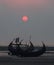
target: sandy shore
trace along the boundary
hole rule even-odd
[[[24,58],[14,56],[10,56],[6,53],[2,51],[0,51],[0,65],[54,65],[54,53],[44,54],[42,56],[38,57],[22,57]]]
[[[54,65],[54,56],[46,56],[34,57],[29,57],[25,58],[27,57],[23,58],[11,56],[6,55],[8,56],[0,56],[0,65]]]

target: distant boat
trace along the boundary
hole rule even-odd
[[[42,42],[43,46],[42,48],[37,51],[34,51],[35,49],[31,41],[28,42],[30,42],[30,46],[26,44],[22,44],[22,40],[23,41],[22,39],[19,43],[19,38],[16,38],[15,41],[16,43],[14,45],[13,40],[9,45],[8,47],[9,53],[7,54],[12,55],[23,57],[37,57],[43,54],[46,50],[46,48],[44,42]]]

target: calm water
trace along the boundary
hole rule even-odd
[[[1,51],[0,54],[0,65],[54,65],[54,52],[46,53],[39,57],[26,57],[22,58],[14,56],[9,56],[8,54]]]

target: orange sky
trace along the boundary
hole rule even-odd
[[[34,6],[35,6],[35,7],[44,5],[48,3],[48,0],[1,0],[3,1],[0,0],[0,3],[4,3],[8,5],[8,6],[15,7],[23,7],[32,6],[30,7]]]

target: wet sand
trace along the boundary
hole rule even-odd
[[[54,57],[41,57],[35,58],[37,57],[29,58],[22,58],[10,57],[0,57],[0,65],[54,65]]]
[[[22,58],[14,56],[9,56],[6,54],[1,54],[0,52],[0,65],[54,65],[54,53],[53,55],[47,54],[49,55],[46,54],[39,57],[26,57]]]

